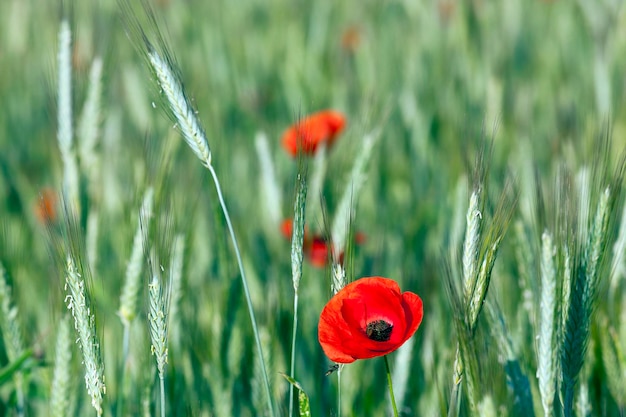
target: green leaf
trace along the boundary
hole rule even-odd
[[[12,378],[15,373],[21,370],[23,365],[25,361],[33,355],[33,351],[29,349],[21,354],[14,362],[10,363],[6,366],[0,370],[0,386],[1,386]]]
[[[311,415],[309,401],[309,399],[303,388],[301,386],[296,380],[284,373],[280,373],[286,380],[298,390],[299,414],[300,417],[310,417]]]

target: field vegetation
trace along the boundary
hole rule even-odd
[[[0,9],[0,415],[13,416],[400,416],[626,416],[626,208],[623,190],[626,143],[626,16],[621,0],[508,0],[504,1],[410,0],[236,0],[101,0],[97,2],[3,0]],[[360,277],[392,278],[376,280],[360,302],[384,304],[382,294],[397,294],[408,331],[398,337],[381,317],[361,329],[375,343],[393,341],[377,355],[344,332],[340,343],[327,340],[335,322],[322,314],[353,314],[332,296],[344,297]]]

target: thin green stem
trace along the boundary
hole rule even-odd
[[[394,394],[393,389],[392,379],[389,365],[387,355],[385,355],[384,358],[386,369],[388,383],[390,398],[393,410],[394,416],[394,417],[398,417],[399,416],[397,407]]]
[[[337,389],[337,417],[341,417],[341,377],[343,366],[344,365],[339,365],[339,367],[337,370],[338,381],[337,384],[338,388]]]
[[[226,221],[230,236],[234,249],[239,269],[245,296],[256,344],[258,354],[260,358],[260,362],[264,380],[264,386],[268,404],[268,408],[270,416],[275,416],[271,394],[269,380],[266,368],[262,347],[248,285],[239,248],[230,217],[223,196],[220,183],[214,169],[209,160],[205,165],[210,172],[215,185],[220,205]]]
[[[161,412],[161,417],[165,417],[166,413],[165,412],[165,394],[164,379],[162,376],[160,379],[160,392]]]
[[[297,290],[294,294],[294,316],[292,334],[291,359],[290,374],[291,378],[295,379],[295,359],[296,343],[296,339],[298,320],[298,293]],[[294,388],[293,384],[288,384],[290,385],[289,394],[289,417],[293,416],[294,396]]]
[[[118,411],[117,414],[118,417],[122,416],[124,411],[124,400],[127,393],[126,388],[128,384],[128,371],[127,373],[129,351],[130,329],[130,323],[124,323],[123,340],[123,349],[122,372],[122,392],[120,396],[119,405],[117,408]]]

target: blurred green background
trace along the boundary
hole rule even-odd
[[[407,378],[402,405],[404,415],[438,415],[449,394],[453,368],[455,338],[440,269],[441,254],[460,245],[467,201],[467,177],[484,139],[494,140],[489,193],[496,197],[510,171],[520,191],[520,206],[504,244],[489,294],[503,309],[523,369],[537,395],[532,326],[533,293],[521,283],[519,230],[532,230],[533,168],[550,184],[557,166],[564,161],[574,170],[591,160],[598,132],[610,125],[615,158],[625,145],[626,23],[621,0],[538,1],[372,0],[355,1],[251,0],[230,1],[160,0],[153,4],[162,31],[178,63],[188,93],[206,129],[214,161],[239,238],[265,346],[276,406],[286,416],[288,384],[277,373],[289,370],[293,290],[291,284],[290,246],[267,213],[254,137],[260,131],[268,136],[285,218],[292,217],[297,164],[280,146],[280,134],[299,117],[327,107],[344,112],[348,127],[329,154],[322,194],[330,219],[349,182],[349,174],[367,132],[381,131],[366,171],[368,179],[354,201],[353,228],[366,234],[367,242],[356,248],[348,268],[349,279],[372,275],[389,276],[424,299],[425,318],[405,359]],[[143,192],[148,185],[157,185],[157,229],[185,235],[186,248],[176,343],[172,342],[166,384],[169,415],[264,415],[264,401],[253,340],[234,257],[210,178],[165,116],[151,74],[134,41],[127,36],[116,1],[52,2],[5,0],[0,3],[0,260],[7,270],[27,346],[34,346],[38,365],[30,370],[27,383],[28,409],[32,415],[46,415],[57,321],[64,312],[63,267],[53,255],[63,239],[63,221],[59,218],[47,231],[35,215],[40,193],[47,188],[60,192],[63,170],[56,134],[58,32],[62,16],[69,16],[72,28],[73,110],[77,126],[85,102],[90,65],[97,55],[104,61],[97,155],[98,182],[88,183],[83,171],[81,224],[85,229],[89,213],[96,212],[99,229],[95,260],[90,260],[92,287],[107,376],[106,415],[117,415],[121,396],[126,397],[124,415],[138,415],[145,394],[155,403],[145,314],[135,321],[132,343],[132,387],[120,386],[122,326],[116,313]],[[329,271],[306,264],[302,281],[296,377],[310,396],[313,415],[335,415],[336,377],[323,375],[330,366],[317,341],[317,319],[330,294]],[[388,407],[382,359],[351,364],[343,373],[343,415],[381,415]],[[499,415],[514,415],[495,345],[485,330],[485,394],[492,397]],[[600,371],[588,374],[589,381],[600,386],[592,400],[594,415],[624,415],[624,400],[608,389]],[[319,196],[308,195],[313,217],[306,222],[316,232],[324,228]],[[12,383],[0,386],[0,414],[14,412]],[[76,379],[77,416],[89,412],[82,382]],[[626,350],[625,319],[611,317]],[[76,372],[81,372],[78,348],[74,353]]]

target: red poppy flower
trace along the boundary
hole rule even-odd
[[[41,224],[46,225],[55,222],[57,215],[56,211],[57,201],[57,197],[55,191],[50,188],[43,188],[40,193],[36,202],[34,206],[34,213],[36,217]]]
[[[312,266],[319,268],[324,268],[328,264],[333,248],[332,244],[325,237],[318,235],[310,236],[308,229],[305,224],[303,240],[303,253]],[[293,232],[293,220],[289,219],[285,219],[281,224],[281,234],[287,239],[291,239]],[[355,244],[359,245],[363,244],[366,240],[365,234],[361,232],[357,232],[354,237]],[[344,254],[342,251],[339,255],[338,262],[343,264]]]
[[[391,279],[380,277],[369,277],[359,279],[347,285],[328,301],[321,314],[318,329],[318,339],[326,355],[333,361],[339,363],[350,363],[356,360],[382,356],[396,350],[413,335],[421,323],[423,315],[423,307],[421,297],[411,292],[401,293],[398,284]]]
[[[330,110],[325,110],[313,114],[299,121],[286,130],[282,137],[282,145],[288,153],[295,157],[300,152],[310,155],[314,154],[320,144],[326,142],[327,146],[331,146],[336,139],[338,134],[344,129],[346,121],[344,115],[336,111]]]
[[[323,268],[327,265],[332,248],[323,238],[316,236],[310,241],[305,249],[305,254],[307,258],[312,265],[317,268]]]

